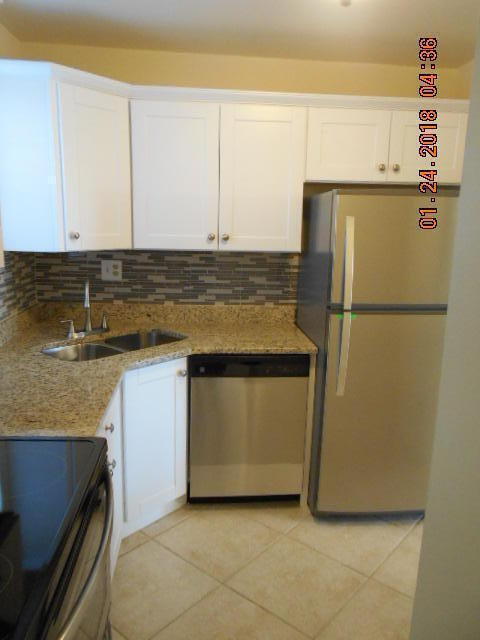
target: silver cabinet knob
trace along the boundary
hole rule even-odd
[[[214,233],[209,233],[207,237],[207,240],[211,242],[215,240],[216,236]]]
[[[114,424],[113,423],[109,423],[111,424],[105,426],[105,431],[114,433],[113,432],[115,428]]]
[[[400,170],[400,165],[396,163],[392,165],[394,166],[392,167],[394,172],[399,172]]]
[[[222,237],[222,241],[227,242],[230,238],[229,234],[225,233],[226,234],[222,234],[221,239]]]
[[[71,239],[77,240],[80,238],[80,234],[79,232],[75,232],[71,231],[69,235]]]
[[[110,475],[113,475],[113,470],[115,469],[116,465],[116,461],[114,458],[111,462],[107,463],[107,466],[109,470]]]
[[[380,163],[378,166],[379,171],[381,172],[385,172],[386,168],[386,167],[385,163]]]
[[[187,375],[187,370],[183,369],[178,371],[178,375],[181,377],[186,377]]]

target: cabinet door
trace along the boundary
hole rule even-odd
[[[417,183],[419,179],[418,170],[435,168],[438,172],[437,178],[440,183],[460,183],[462,174],[466,132],[467,114],[449,113],[438,112],[436,123],[439,129],[432,132],[437,135],[438,157],[428,155],[424,158],[419,156],[419,116],[418,111],[393,111],[389,160],[388,180],[394,182],[412,182]]]
[[[307,181],[381,182],[386,180],[386,168],[388,161],[388,153],[391,112],[372,109],[350,109],[308,108],[308,123],[306,177]]]
[[[133,101],[131,105],[132,127],[134,247],[157,249],[217,249],[218,215],[218,174],[219,106],[215,104]]]
[[[108,408],[101,422],[96,435],[100,437],[106,438],[108,449],[107,458],[112,476],[114,511],[110,551],[111,569],[112,574],[114,572],[123,535],[124,511],[123,472],[124,474],[123,457],[122,428],[122,418],[121,389],[119,386],[113,395]]]
[[[223,250],[297,251],[301,250],[301,229],[305,152],[306,124],[306,109],[299,107],[257,105],[221,105],[220,151],[220,193],[219,248]]]
[[[66,250],[89,250],[131,248],[131,212],[130,157],[128,99],[86,89],[59,82],[58,88],[65,222]]]
[[[125,376],[124,391],[126,486],[126,516],[128,533],[147,525],[168,512],[168,504],[186,494],[186,444],[187,422],[187,362],[184,358],[127,372]]]

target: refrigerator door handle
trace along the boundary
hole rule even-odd
[[[344,312],[341,322],[341,334],[339,352],[339,360],[337,376],[336,396],[343,396],[345,392],[346,381],[348,365],[348,361],[350,344],[351,330],[352,314],[349,312]]]
[[[345,221],[345,240],[344,263],[343,301],[343,310],[350,311],[352,307],[353,295],[354,262],[354,249],[355,227],[355,218],[352,216],[346,216]]]

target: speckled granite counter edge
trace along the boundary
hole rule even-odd
[[[171,305],[113,304],[97,305],[93,310],[94,319],[105,310],[111,319],[112,329],[109,335],[126,333],[141,328],[163,328],[177,331],[188,336],[185,340],[144,350],[131,352],[104,359],[80,363],[62,363],[40,353],[43,346],[65,342],[63,325],[59,325],[59,318],[72,317],[80,322],[84,310],[77,304],[49,303],[27,311],[10,321],[9,331],[0,332],[7,340],[0,350],[0,432],[4,435],[58,435],[91,436],[95,434],[115,389],[121,381],[125,371],[155,364],[199,353],[316,353],[316,348],[293,323],[293,308],[244,307],[215,305],[205,308]],[[97,335],[86,340],[102,340]]]

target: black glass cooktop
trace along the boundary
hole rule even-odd
[[[85,501],[89,488],[102,468],[105,455],[105,443],[102,439],[0,438],[0,640],[16,638],[20,617],[39,615],[51,592],[53,576],[58,576],[62,554],[81,506]]]

